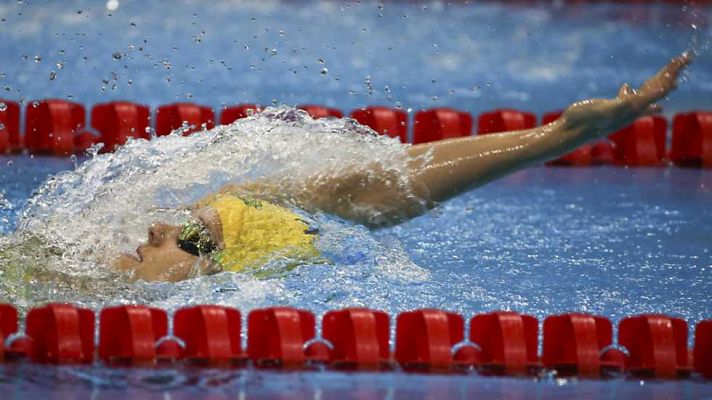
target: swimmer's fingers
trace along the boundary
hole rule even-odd
[[[692,53],[687,52],[673,59],[654,76],[643,83],[638,91],[632,91],[623,95],[622,99],[630,98],[631,101],[642,108],[663,98],[676,88],[681,71],[692,62],[693,58]]]

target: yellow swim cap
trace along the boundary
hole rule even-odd
[[[232,195],[219,195],[206,204],[217,212],[221,221],[224,247],[214,256],[214,260],[222,266],[223,270],[236,272],[247,268],[260,266],[273,257],[278,256],[303,259],[316,256],[318,252],[313,244],[314,236],[309,226],[298,214],[285,208],[263,201],[245,199]]]

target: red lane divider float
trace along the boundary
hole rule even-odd
[[[85,129],[85,112],[82,104],[54,99],[32,102],[25,109],[25,129],[24,138],[19,134],[20,107],[17,103],[0,99],[0,154],[27,150],[32,153],[59,155],[81,153],[96,143],[104,143],[103,152],[112,151],[131,137],[148,139],[151,125],[150,108],[130,102],[118,101],[95,105],[91,113],[91,126],[99,135]],[[668,164],[668,159],[678,166],[712,168],[712,111],[695,111],[676,115],[672,127],[672,149],[666,154],[667,121],[661,116],[644,117],[604,139],[585,145],[555,160],[550,161],[545,165],[578,166],[609,164],[628,166],[663,166]],[[473,117],[468,112],[447,108],[435,108],[417,112],[414,116],[412,143],[416,144],[472,135]],[[176,103],[157,107],[155,119],[156,135],[166,135],[177,129],[183,129],[185,135],[215,126],[216,115],[210,107],[189,103]],[[350,117],[380,134],[397,137],[404,143],[408,138],[408,115],[405,111],[381,106],[370,106],[352,110]],[[484,134],[531,128],[536,125],[536,116],[532,113],[510,109],[499,109],[479,114],[477,133]],[[264,106],[252,104],[240,104],[224,108],[219,119],[220,124],[228,124],[262,111]],[[310,104],[298,106],[314,118],[342,118],[343,114],[339,109],[319,105]],[[562,112],[552,112],[543,114],[542,125],[556,120]]]
[[[579,313],[572,313],[547,317],[544,322],[543,354],[542,359],[544,367],[556,370],[561,376],[574,375],[592,378],[600,377],[604,372],[622,372],[624,368],[624,354],[617,349],[609,348],[613,343],[612,324],[607,318]]]
[[[179,309],[174,316],[174,335],[184,341],[185,345],[183,357],[193,363],[207,365],[238,364],[245,360],[241,347],[241,313],[236,309],[226,307],[205,305]]]
[[[277,366],[281,367],[302,368],[308,360],[305,348],[306,343],[316,336],[316,321],[314,316],[311,312],[287,307],[273,307],[252,311],[248,316],[248,331],[247,352],[250,359],[259,367]]]
[[[635,122],[627,127],[608,136],[615,145],[614,150],[614,163],[619,165],[632,166],[662,166],[666,164],[666,142],[667,120],[659,116],[647,116],[636,120]]]
[[[463,317],[455,313],[429,309],[400,313],[397,318],[395,359],[405,370],[436,371],[446,371],[472,367],[479,364],[479,350],[472,346],[466,344],[462,346],[453,355],[453,348],[464,340],[464,321]]]
[[[407,125],[408,115],[404,110],[395,109],[379,106],[372,106],[355,110],[351,112],[350,117],[354,119],[361,124],[369,127],[380,134],[395,138],[399,138],[402,143],[407,143],[408,123]]]
[[[472,117],[469,113],[449,108],[436,108],[432,109],[420,111],[415,114],[414,121],[413,144],[423,143],[452,138],[468,136],[472,135],[472,128],[473,122]]]
[[[693,361],[694,369],[708,379],[712,379],[712,320],[706,320],[698,323],[695,330],[695,339]]]
[[[308,104],[309,105],[299,105],[297,108],[301,109],[307,112],[312,118],[317,119],[330,117],[337,118],[343,118],[343,112],[338,109],[324,106]]]
[[[95,316],[93,311],[67,304],[48,304],[48,305],[30,310],[26,318],[26,334],[32,344],[29,357],[33,362],[58,364],[79,363],[91,363],[94,359],[94,350]]]
[[[114,151],[119,146],[124,144],[130,138],[137,138],[150,139],[150,110],[147,106],[128,102],[116,101],[113,102],[98,104],[93,107],[91,114],[91,126],[101,134],[100,141],[104,143],[104,147],[101,151],[108,152]]]
[[[156,363],[156,341],[167,334],[168,320],[166,312],[159,309],[140,306],[118,306],[103,309],[100,313],[98,357],[109,365],[150,365]]]
[[[670,156],[672,162],[679,166],[712,168],[712,112],[691,112],[676,115],[673,121],[672,146]]]
[[[220,125],[225,125],[230,124],[238,119],[246,118],[262,111],[264,108],[263,106],[252,104],[239,104],[241,105],[230,106],[223,109],[221,113],[220,120]]]
[[[21,150],[23,146],[20,134],[20,107],[17,103],[8,100],[0,99],[0,154],[17,152]]]
[[[498,109],[481,114],[478,119],[478,134],[483,134],[496,133],[517,130],[529,129],[536,126],[536,116],[532,113],[509,109]]]
[[[361,308],[353,308],[336,311],[330,311],[325,314],[322,321],[323,337],[331,343],[333,347],[330,352],[329,360],[338,367],[352,369],[376,369],[387,368],[389,360],[389,315],[384,312]]]
[[[169,331],[169,317],[164,310],[136,305],[107,307],[99,312],[98,343],[95,348],[95,317],[93,311],[68,304],[53,303],[29,310],[25,319],[26,331],[18,334],[18,317],[16,309],[10,305],[0,304],[0,362],[13,362],[24,358],[31,362],[58,364],[90,363],[96,360],[110,366],[148,366],[181,363],[200,366],[241,367],[249,363],[260,368],[302,369],[322,365],[330,368],[356,370],[389,370],[399,367],[407,371],[436,372],[463,372],[475,370],[485,375],[521,375],[538,374],[543,369],[556,371],[558,376],[577,376],[590,379],[624,374],[638,378],[673,379],[688,377],[694,370],[703,378],[712,379],[712,319],[699,322],[695,330],[694,349],[687,350],[687,324],[684,320],[663,315],[642,315],[625,318],[619,322],[617,344],[613,339],[613,325],[607,318],[581,313],[571,313],[546,317],[543,323],[543,353],[538,355],[538,321],[534,317],[509,311],[500,311],[476,315],[470,320],[469,341],[465,339],[464,318],[456,313],[433,309],[425,309],[403,312],[396,316],[395,352],[390,351],[390,317],[386,312],[362,308],[350,308],[325,312],[321,322],[321,336],[317,335],[316,318],[311,312],[291,307],[273,307],[254,310],[247,316],[247,350],[242,350],[242,318],[239,310],[224,306],[200,305],[178,309],[173,316],[173,332]]]
[[[499,311],[486,314],[477,315],[470,321],[470,340],[478,345],[481,349],[480,362],[480,367],[483,373],[499,375],[522,375],[532,373],[539,368],[537,352],[538,322],[536,318],[514,312]]]
[[[86,117],[83,105],[68,101],[51,99],[31,102],[26,109],[24,145],[32,153],[59,155],[69,155],[74,153],[74,137],[76,133],[84,128]]]
[[[177,129],[184,129],[183,135],[187,136],[195,132],[208,129],[212,129],[215,125],[215,116],[212,108],[192,103],[172,103],[174,104],[164,105],[159,107],[156,112],[156,135],[161,136],[167,135]]]
[[[18,317],[16,309],[10,305],[0,304],[0,362],[4,361],[6,350],[6,341],[9,336],[16,333],[18,329]]]
[[[628,349],[630,353],[626,363],[627,370],[637,376],[664,378],[675,378],[689,375],[690,369],[687,351],[687,323],[681,319],[668,317],[664,315],[640,315],[640,316],[624,318],[619,325],[618,342]]]

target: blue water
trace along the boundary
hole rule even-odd
[[[661,5],[504,6],[493,2],[466,6],[441,3],[394,3],[290,2],[204,3],[188,1],[167,4],[120,1],[118,10],[109,12],[103,2],[13,2],[0,5],[0,87],[4,98],[27,101],[48,97],[68,98],[88,104],[122,98],[156,105],[182,99],[216,106],[242,102],[293,104],[313,102],[337,106],[347,111],[361,105],[382,104],[412,109],[435,106],[453,106],[476,113],[499,106],[515,107],[542,113],[586,97],[611,96],[622,82],[639,83],[670,57],[692,44],[702,49],[709,45],[710,9]],[[426,281],[388,280],[372,270],[331,272],[320,268],[281,277],[284,290],[257,305],[289,304],[321,312],[346,305],[361,305],[396,312],[419,307],[435,307],[459,312],[466,316],[494,309],[512,309],[540,317],[572,310],[603,314],[616,322],[623,316],[644,312],[664,312],[693,322],[712,317],[712,171],[684,169],[564,168],[537,167],[456,197],[433,212],[400,225],[371,233],[380,243],[404,249],[408,257],[431,274]],[[502,395],[517,398],[622,397],[698,398],[712,394],[709,383],[569,382],[504,379],[393,374],[283,373],[248,371],[129,371],[101,368],[25,367],[0,367],[0,388],[14,398],[85,396],[122,397],[129,395],[180,398],[197,394],[267,396],[288,390],[303,398],[407,398],[412,396],[473,398]],[[23,204],[49,174],[72,168],[75,160],[22,156],[0,158],[0,232],[12,232]],[[686,81],[665,105],[668,117],[676,110],[712,108],[712,56],[704,51],[688,73]]]

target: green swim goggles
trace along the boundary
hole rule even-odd
[[[179,235],[177,243],[179,248],[184,251],[197,257],[210,255],[216,251],[217,247],[211,237],[209,229],[199,220],[195,219],[184,224]]]

